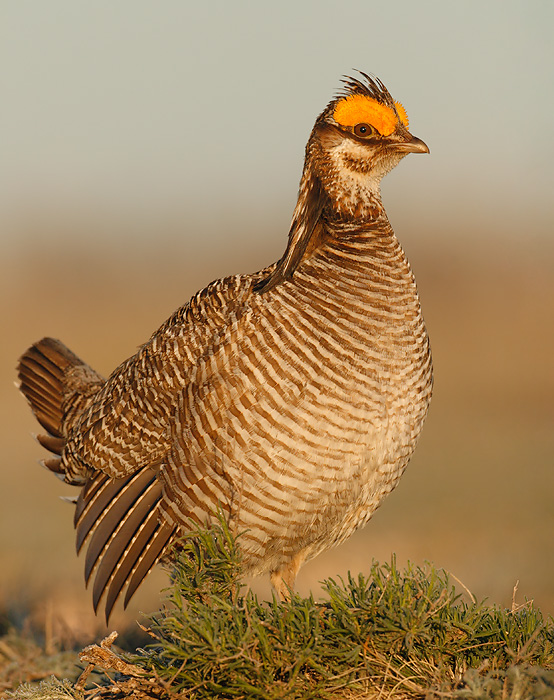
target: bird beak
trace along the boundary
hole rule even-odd
[[[411,140],[402,142],[398,142],[393,145],[394,149],[400,152],[405,154],[410,153],[430,153],[429,149],[425,142],[418,138],[412,135]]]

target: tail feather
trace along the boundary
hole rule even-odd
[[[19,360],[18,375],[20,382],[20,389],[27,399],[35,416],[43,428],[47,430],[50,435],[59,438],[63,438],[64,399],[66,392],[65,380],[68,368],[85,364],[61,342],[51,338],[45,338],[30,347]]]
[[[58,476],[70,483],[83,486],[75,504],[75,520],[77,552],[87,545],[85,560],[85,578],[88,583],[94,573],[93,601],[95,612],[102,598],[106,597],[105,607],[107,623],[114,605],[126,587],[125,607],[142,581],[167,550],[177,529],[162,521],[160,514],[162,487],[154,470],[146,468],[122,479],[114,479],[102,472],[87,473],[71,471],[72,466],[63,461],[66,437],[75,419],[90,403],[105,381],[59,341],[46,337],[29,348],[19,360],[18,371],[20,389],[27,399],[36,418],[47,433],[36,436],[39,443],[53,454],[50,458],[43,460],[44,465]]]
[[[41,462],[43,466],[53,473],[61,478],[65,478],[65,471],[62,465],[61,457],[51,457],[53,458],[43,459]]]
[[[60,437],[56,437],[50,434],[47,435],[41,434],[36,436],[39,443],[48,450],[53,453],[61,456],[65,445],[65,440]]]
[[[48,433],[36,435],[38,443],[58,457],[43,460],[44,466],[58,475],[64,475],[66,482],[77,484],[83,483],[83,475],[74,471],[69,474],[68,466],[63,463],[63,455],[66,436],[74,418],[87,406],[104,383],[104,379],[81,360],[60,341],[50,338],[43,338],[28,349],[19,359],[18,368],[19,388],[26,398],[35,416],[40,424]]]

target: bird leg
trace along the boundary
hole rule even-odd
[[[270,581],[281,602],[289,601],[294,588],[294,585],[297,574],[306,557],[306,551],[301,551],[292,557],[289,561],[278,568],[270,572]]]

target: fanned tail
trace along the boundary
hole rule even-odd
[[[43,461],[44,465],[57,474],[65,475],[61,465],[66,434],[73,418],[77,415],[89,404],[91,399],[104,383],[104,379],[79,358],[60,341],[50,338],[43,338],[28,349],[19,359],[18,368],[19,387],[29,403],[34,414],[40,424],[48,433],[36,436],[40,444],[56,456]]]
[[[93,600],[95,612],[104,596],[106,623],[117,600],[126,587],[125,607],[143,580],[168,549],[176,531],[159,516],[162,487],[153,469],[144,468],[125,478],[115,480],[102,472],[74,474],[62,462],[66,436],[75,419],[88,406],[104,383],[104,379],[59,341],[51,338],[44,338],[29,348],[20,359],[18,364],[19,388],[26,397],[37,420],[47,432],[37,436],[38,441],[55,456],[43,461],[44,465],[70,483],[83,487],[76,501],[75,520],[78,553],[86,544],[85,577],[88,584],[94,573]]]

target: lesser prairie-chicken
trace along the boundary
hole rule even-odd
[[[213,282],[172,315],[131,358],[104,379],[57,340],[45,338],[27,350],[19,362],[20,387],[46,434],[37,439],[55,455],[44,461],[48,468],[79,488],[75,516],[78,549],[86,545],[86,581],[95,573],[93,591],[95,610],[104,595],[107,617],[125,586],[125,605],[150,570],[193,519],[204,522],[219,506],[242,536],[240,540],[245,573],[269,572],[278,594],[286,596],[302,563],[343,540],[367,522],[382,500],[398,483],[416,444],[428,408],[432,386],[431,353],[412,271],[389,223],[380,197],[380,181],[407,153],[428,153],[427,146],[409,132],[406,112],[379,80],[364,75],[344,80],[344,89],[317,118],[306,148],[305,163],[286,249],[280,261],[254,274],[233,276]]]

